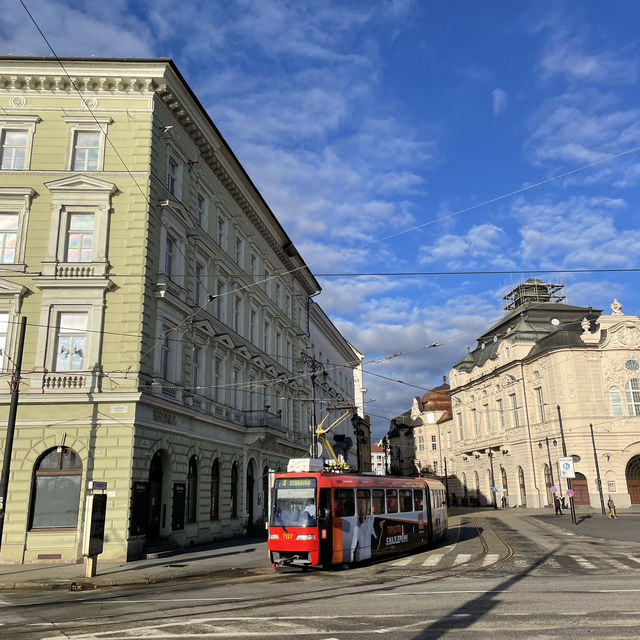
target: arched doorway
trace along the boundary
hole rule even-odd
[[[636,455],[628,462],[625,473],[629,495],[630,495],[631,504],[640,504],[640,456]]]
[[[576,472],[576,477],[571,480],[571,488],[574,492],[573,500],[575,505],[590,505],[589,493],[587,483],[586,477],[581,473]]]
[[[503,467],[501,467],[502,489],[502,495],[506,501],[505,505],[508,505],[509,501],[508,481],[507,476],[506,469]]]
[[[520,502],[521,506],[525,507],[527,503],[526,502],[526,491],[524,473],[522,467],[518,467],[518,477],[520,496]]]
[[[147,529],[147,539],[151,539],[158,538],[160,534],[162,499],[163,471],[161,453],[157,452],[152,459],[149,472],[149,507]]]
[[[248,526],[251,528],[254,522],[254,470],[253,461],[250,460],[247,466],[246,481],[246,508],[248,515]]]
[[[553,495],[551,489],[553,485],[549,466],[546,463],[544,466],[544,477],[546,490],[547,504],[553,505]]]

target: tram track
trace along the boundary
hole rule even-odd
[[[510,559],[514,554],[514,549],[494,527],[484,518],[481,526],[477,517],[470,517],[468,521],[475,527],[482,549],[467,561],[454,566],[441,568],[392,579],[381,584],[379,575],[336,588],[335,584],[304,594],[296,591],[296,601],[298,605],[324,601],[328,598],[378,593],[409,585],[426,584],[447,578],[463,576],[492,568]],[[108,614],[101,617],[93,616],[91,622],[81,619],[50,623],[51,627],[38,636],[43,639],[65,638],[74,635],[96,637],[117,632],[123,625],[143,626],[158,621],[158,611],[141,617],[140,612],[116,614]],[[235,604],[227,602],[216,604],[206,603],[200,604],[176,599],[174,604],[164,607],[162,613],[165,620],[169,618],[175,621],[210,614],[221,615],[283,606],[283,595],[279,595]],[[289,585],[302,581],[306,583],[316,578],[318,574],[309,573],[257,576],[260,582],[285,583]],[[506,551],[505,555],[500,554],[497,561],[482,566],[476,565],[488,555],[491,547],[485,533],[488,528]],[[31,625],[27,628],[10,629],[11,638],[33,638],[37,628]],[[100,597],[79,600],[78,604],[99,604]],[[215,583],[221,586],[246,582],[246,578]],[[116,600],[123,597],[123,604],[130,594],[113,594],[106,597]],[[55,606],[56,602],[49,602],[31,605],[35,606]],[[353,569],[351,571],[376,567],[377,563]],[[166,590],[158,585],[159,593]],[[330,572],[326,577],[331,578],[334,572]],[[3,631],[9,631],[8,626],[3,627]],[[58,601],[68,604],[70,600]],[[335,573],[346,574],[340,570]],[[187,607],[188,611],[179,613]]]

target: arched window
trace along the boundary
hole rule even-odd
[[[238,518],[238,463],[234,462],[232,466],[231,473],[231,518]]]
[[[618,387],[615,386],[610,388],[609,392],[611,409],[613,416],[623,416],[622,401],[620,391]]]
[[[77,528],[82,476],[82,464],[77,454],[71,449],[64,447],[56,447],[45,452],[34,467],[34,475],[31,505],[30,529],[63,528]]]
[[[211,473],[211,491],[210,514],[210,519],[215,520],[219,519],[219,502],[220,480],[219,464],[217,458],[213,463]]]
[[[627,382],[625,390],[626,390],[626,396],[629,416],[636,416],[640,415],[640,381],[637,379],[632,379]]]
[[[197,521],[197,461],[196,456],[192,456],[189,461],[187,480],[187,493],[186,497],[187,507],[187,523],[193,523]]]

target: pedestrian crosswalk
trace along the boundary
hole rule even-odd
[[[532,562],[537,565],[536,570],[593,572],[594,571],[640,572],[640,558],[631,554],[623,555],[610,555],[590,556],[575,554],[554,554],[546,557],[542,563]],[[438,570],[468,564],[469,568],[486,568],[497,563],[501,558],[499,554],[474,555],[467,553],[458,553],[452,548],[443,548],[430,553],[413,555],[389,562],[391,567],[419,568]],[[524,567],[527,563],[524,557],[520,557],[516,554],[513,561],[519,561]]]

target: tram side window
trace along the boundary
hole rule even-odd
[[[414,489],[414,510],[418,511],[422,511],[424,509],[423,496],[423,491],[420,489]]]
[[[387,510],[386,508],[387,513],[398,513],[398,501],[397,490],[393,489],[386,489],[386,502]]]
[[[374,514],[380,515],[385,513],[385,495],[383,489],[373,489],[372,493],[373,497],[372,504],[373,502],[373,510]]]
[[[358,516],[367,516],[371,514],[371,497],[369,489],[357,489],[357,504]]]
[[[340,517],[347,517],[355,515],[355,508],[354,491],[351,489],[336,489],[334,492],[334,515]]]
[[[408,512],[413,511],[413,506],[412,489],[405,490],[400,490],[400,503],[402,512]]]

